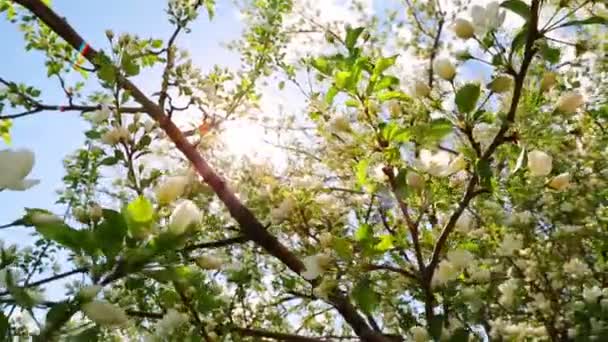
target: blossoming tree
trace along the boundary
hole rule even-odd
[[[106,31],[107,46],[93,46],[45,0],[0,0],[0,10],[23,30],[27,49],[43,54],[49,77],[58,78],[66,96],[65,103],[45,103],[43,92],[14,80],[0,79],[0,132],[7,141],[19,118],[47,111],[80,112],[90,123],[85,145],[65,160],[64,189],[57,199],[68,208],[65,217],[43,209],[27,209],[3,229],[34,229],[41,239],[33,249],[4,245],[1,255],[2,279],[0,334],[5,338],[33,335],[35,340],[104,341],[108,339],[198,341],[345,341],[603,340],[608,334],[608,312],[606,174],[608,107],[606,81],[607,8],[600,0],[509,0],[498,2],[406,1],[382,4],[383,14],[372,15],[370,1],[324,2],[320,6],[357,14],[353,23],[324,18],[311,1],[261,0],[239,3],[247,25],[242,39],[232,47],[242,54],[243,70],[213,69],[203,74],[179,47],[179,38],[190,30],[202,12],[213,19],[214,0],[170,0],[166,11],[174,30],[168,41]],[[284,162],[268,163],[230,158],[217,136],[229,121],[246,119],[258,112],[265,81],[296,92],[307,104],[292,113],[272,117],[271,131],[280,133]],[[27,178],[36,159],[28,149],[0,150],[0,196],[35,186],[39,181]],[[66,298],[44,299],[44,286],[79,273],[83,278],[67,284]],[[145,69],[159,70],[156,91],[145,93],[133,79]],[[43,272],[61,250],[69,256],[69,271]],[[16,307],[37,319],[33,330],[10,318]],[[63,81],[67,73],[82,73],[83,80],[72,85]],[[196,118],[197,125],[185,127],[179,119]]]

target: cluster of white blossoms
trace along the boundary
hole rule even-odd
[[[497,286],[501,294],[499,298],[499,303],[506,307],[511,307],[515,302],[517,289],[520,287],[519,280],[514,278],[512,278]]]
[[[30,179],[26,179],[32,170],[35,162],[35,157],[32,151],[25,149],[18,149],[16,150],[0,150],[0,190],[7,190],[22,191],[30,188],[40,182],[39,180]]]
[[[475,258],[473,254],[468,251],[460,249],[447,252],[447,259],[442,260],[435,271],[432,281],[433,286],[441,286],[452,280],[455,280],[461,274],[463,270],[475,263]]]
[[[155,331],[157,335],[161,337],[168,336],[176,329],[182,325],[188,322],[188,315],[180,312],[174,309],[169,309],[163,317],[157,323],[155,327]]]
[[[452,159],[452,155],[448,152],[440,150],[434,153],[429,150],[424,149],[420,151],[419,159],[414,160],[413,164],[416,168],[429,174],[436,177],[446,177],[466,168],[467,163],[463,155],[459,155]]]
[[[410,333],[411,337],[414,342],[427,342],[431,340],[430,336],[428,332],[424,327],[420,326],[415,326],[410,329]]]
[[[515,323],[513,324],[500,318],[490,321],[492,329],[490,334],[493,339],[506,338],[516,341],[524,340],[527,338],[543,338],[548,335],[544,326],[534,326],[528,323],[524,322]]]
[[[91,113],[91,115],[87,118],[94,124],[99,125],[106,122],[110,117],[112,113],[112,112],[107,104],[102,104],[99,109]]]

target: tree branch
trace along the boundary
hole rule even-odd
[[[57,280],[68,277],[75,274],[88,272],[88,269],[83,267],[59,274],[33,282],[24,285],[22,288],[30,288],[39,286]],[[4,292],[0,292],[0,296],[2,296],[10,294],[10,292],[8,291],[2,291]]]
[[[249,239],[243,236],[235,237],[216,241],[200,243],[187,246],[182,249],[182,251],[186,252],[195,250],[200,249],[207,249],[218,248],[247,242]]]
[[[101,106],[73,105],[53,105],[37,104],[31,109],[20,113],[5,115],[0,116],[0,120],[13,119],[19,118],[31,115],[45,111],[54,111],[67,112],[71,111],[86,112],[90,112],[101,109]],[[139,107],[120,107],[120,113],[136,113],[143,112],[145,108]],[[112,109],[116,108],[110,107]]]

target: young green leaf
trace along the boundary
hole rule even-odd
[[[523,18],[524,20],[528,21],[530,18],[531,11],[529,6],[524,2],[520,0],[509,0],[502,2],[500,6],[501,7],[505,8],[517,14]]]
[[[379,298],[378,294],[374,292],[371,281],[367,278],[362,278],[356,285],[353,289],[351,294],[358,306],[364,313],[369,314],[373,313],[377,307],[379,302]]]
[[[455,101],[459,111],[462,113],[468,113],[474,110],[480,96],[480,85],[475,83],[470,83],[465,85],[458,90],[456,94]]]

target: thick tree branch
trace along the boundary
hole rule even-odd
[[[304,271],[304,266],[297,256],[293,253],[274,236],[268,232],[264,226],[247,207],[245,207],[227,185],[225,181],[216,173],[202,156],[158,105],[151,100],[134,84],[119,73],[117,73],[117,81],[119,85],[130,92],[134,99],[142,105],[144,109],[159,125],[178,148],[192,164],[203,179],[214,191],[227,208],[230,214],[239,224],[244,235],[259,245],[269,253],[281,261],[294,272],[299,274]],[[13,0],[17,3],[25,7],[41,20],[68,43],[76,49],[85,41],[65,20],[60,17],[40,0]],[[344,294],[335,294],[330,298],[330,302],[342,315],[362,341],[379,342],[387,340],[383,335],[372,330],[364,319]],[[92,47],[86,53],[84,57],[96,66],[98,52]]]
[[[201,249],[206,249],[219,248],[228,246],[236,244],[240,244],[249,241],[249,239],[243,236],[235,237],[216,241],[200,243],[187,246],[182,249],[182,251],[186,252]]]

